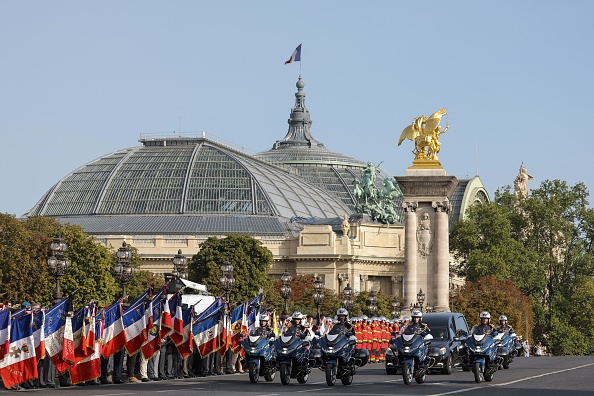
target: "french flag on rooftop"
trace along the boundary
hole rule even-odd
[[[126,342],[125,334],[122,319],[122,310],[120,301],[117,301],[104,310],[103,317],[104,321],[103,342],[101,354],[104,358],[108,358],[125,346]]]
[[[293,62],[300,61],[301,55],[301,45],[303,44],[299,44],[298,46],[293,52],[291,56],[285,63],[285,65]]]
[[[2,360],[9,349],[10,339],[11,315],[10,309],[4,309],[0,311],[0,361]]]
[[[21,316],[12,320],[9,350],[3,361],[0,362],[0,373],[5,387],[8,388],[26,381],[38,378],[37,360],[35,352],[34,341],[33,312],[29,314]]]
[[[62,355],[63,343],[66,318],[66,314],[71,303],[69,298],[65,298],[50,308],[45,314],[44,332],[45,338],[45,347],[47,354],[52,360],[56,367],[58,372],[62,373],[72,366],[69,363],[63,360]]]

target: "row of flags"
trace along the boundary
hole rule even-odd
[[[44,358],[51,358],[58,372],[62,373],[69,370],[72,383],[76,384],[96,379],[100,376],[100,357],[108,358],[124,347],[129,356],[141,351],[145,359],[149,359],[161,348],[163,340],[170,339],[184,358],[190,355],[196,346],[203,357],[215,351],[223,355],[230,349],[239,353],[241,336],[258,325],[259,297],[238,306],[229,312],[228,304],[220,297],[201,313],[195,314],[193,305],[182,311],[182,295],[177,293],[167,299],[165,287],[155,295],[150,287],[146,292],[124,309],[121,300],[100,310],[93,301],[73,312],[71,299],[66,298],[46,310],[23,310],[11,313],[9,309],[0,310],[0,373],[5,387],[10,387],[38,377],[37,362]]]

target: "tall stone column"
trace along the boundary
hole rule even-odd
[[[451,203],[446,199],[445,201],[436,201],[432,202],[432,206],[435,210],[436,226],[437,230],[435,244],[435,261],[434,289],[436,292],[436,304],[435,308],[437,312],[450,311],[449,302],[449,214],[451,211]]]
[[[360,275],[360,277],[362,284],[362,290],[364,291],[368,291],[368,275]]]
[[[403,205],[406,213],[405,222],[405,252],[403,285],[404,297],[404,305],[407,306],[416,302],[417,284],[417,242],[416,238],[417,228],[417,215],[416,211],[418,206],[418,202],[414,201],[412,202],[404,202]]]

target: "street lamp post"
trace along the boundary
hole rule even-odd
[[[60,231],[51,242],[50,247],[52,254],[47,261],[48,270],[56,279],[56,287],[54,295],[54,303],[58,303],[62,299],[62,295],[60,287],[60,280],[68,271],[70,263],[68,259],[65,257],[67,245],[62,238],[61,232]]]
[[[400,303],[399,299],[395,296],[391,303],[392,309],[391,313],[393,318],[396,319],[400,314]]]
[[[126,290],[126,286],[129,281],[133,278],[134,273],[134,269],[131,265],[131,252],[125,241],[121,244],[123,245],[118,250],[116,254],[118,259],[118,263],[114,267],[114,273],[116,277],[122,285],[122,293],[121,300],[125,303],[127,299]]]
[[[283,315],[285,319],[288,314],[288,300],[291,296],[292,290],[290,286],[290,282],[292,281],[292,277],[286,268],[284,272],[281,276],[281,280],[282,284],[280,290],[281,295],[284,300],[284,308]]]
[[[220,266],[222,274],[220,278],[220,284],[221,288],[225,293],[225,297],[228,304],[229,302],[229,294],[233,289],[235,285],[235,279],[233,276],[233,266],[230,261],[226,260]]]
[[[182,251],[180,248],[177,253],[172,260],[173,262],[173,270],[172,275],[180,279],[187,279],[188,275],[187,268],[187,258],[182,255]]]
[[[371,291],[371,292],[366,301],[367,301],[367,307],[370,317],[375,316],[375,313],[376,315],[378,309],[377,304],[377,297],[375,291]]]
[[[353,308],[354,303],[353,300],[353,290],[350,286],[350,284],[346,284],[348,285],[343,289],[342,296],[342,304],[345,309],[350,312]]]
[[[313,299],[315,304],[317,308],[317,326],[320,326],[320,308],[323,303],[325,296],[323,292],[324,284],[318,276],[315,281],[313,283],[313,290],[314,288]]]

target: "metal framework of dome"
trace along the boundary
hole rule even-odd
[[[89,233],[119,232],[144,233],[179,233],[183,232],[206,233],[225,233],[229,232],[271,234],[287,233],[288,220],[294,216],[328,218],[341,216],[349,210],[338,198],[308,183],[284,169],[203,137],[199,138],[176,137],[172,138],[140,139],[143,145],[114,152],[86,164],[65,177],[52,187],[38,203],[28,212],[27,216],[42,215],[56,217],[62,221],[81,225]],[[177,222],[184,215],[187,221]]]
[[[309,111],[305,105],[304,83],[300,75],[296,84],[297,90],[295,94],[295,104],[291,111],[288,121],[289,126],[287,134],[283,139],[276,141],[270,150],[257,153],[256,157],[272,163],[290,167],[306,181],[328,191],[339,198],[343,203],[347,205],[352,213],[356,202],[353,193],[353,181],[361,177],[361,170],[365,167],[366,163],[345,155],[328,150],[325,145],[314,138],[311,131],[312,122]],[[383,179],[390,176],[383,171],[376,178],[377,187],[381,190]],[[400,204],[402,200],[402,194],[399,190],[399,197],[396,203],[396,212],[401,215],[403,210]]]

